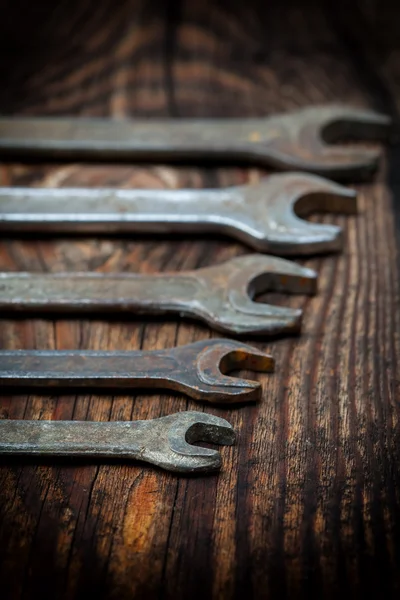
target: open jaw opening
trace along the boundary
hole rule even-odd
[[[282,300],[284,303],[284,298],[280,298],[278,294],[305,294],[307,295],[316,293],[316,289],[317,279],[315,273],[313,277],[310,272],[309,276],[278,272],[270,273],[262,273],[252,277],[247,286],[248,299],[256,304],[264,303],[273,304],[270,297],[266,300],[258,300],[261,296],[268,294],[272,296],[276,293],[278,302],[277,305],[282,307]]]
[[[261,353],[251,352],[247,349],[243,348],[244,349],[236,349],[229,352],[220,359],[219,366],[221,373],[225,375],[233,371],[247,370],[259,372],[273,372],[274,370],[275,362],[273,358],[267,354]]]
[[[371,113],[361,113],[355,112],[354,115],[349,114],[332,118],[320,128],[319,135],[321,143],[332,144],[337,144],[345,141],[354,143],[355,142],[367,140],[374,141],[382,141],[388,138],[391,122],[390,118],[385,116]],[[362,146],[359,150],[362,151]]]
[[[355,191],[343,188],[344,192],[334,191],[314,191],[304,194],[295,200],[292,205],[292,211],[297,218],[308,216],[313,213],[323,212],[327,212],[347,214],[352,215],[357,214],[357,196]]]
[[[186,430],[185,439],[189,445],[198,442],[212,443],[220,445],[233,445],[236,437],[234,430],[230,427],[227,426],[197,422],[195,422]]]

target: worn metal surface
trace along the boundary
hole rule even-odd
[[[26,188],[0,188],[0,231],[68,233],[85,232],[166,233],[199,232],[224,233],[242,241],[259,251],[285,255],[335,251],[342,249],[342,229],[334,225],[312,223],[300,218],[315,210],[354,214],[357,209],[356,195],[354,191],[317,176],[299,173],[286,173],[272,176],[253,185],[203,190],[129,190],[72,188],[68,189]]]
[[[0,154],[2,158],[9,156],[21,158],[50,158],[73,160],[135,160],[156,161],[209,160],[215,161],[236,159],[263,164],[285,170],[303,170],[338,179],[364,179],[376,169],[380,154],[376,149],[359,148],[351,146],[328,144],[347,138],[361,140],[383,140],[387,138],[390,130],[390,120],[385,116],[371,111],[343,106],[330,105],[312,107],[264,118],[236,119],[196,119],[116,121],[107,119],[59,118],[0,118]]]
[[[306,294],[315,294],[317,286],[317,276],[315,272],[284,259],[258,254],[252,254],[234,258],[216,266],[183,272],[147,275],[143,274],[57,273],[43,274],[21,273],[0,273],[0,311],[13,311],[36,312],[52,316],[56,313],[72,313],[126,312],[135,314],[168,313],[191,316],[206,322],[216,330],[235,335],[247,334],[262,335],[300,331],[302,310],[278,306],[253,301],[254,296],[271,291]]]
[[[169,471],[182,472],[201,472],[215,470],[221,468],[221,457],[218,451],[191,445],[194,442],[202,441],[231,446],[235,440],[235,433],[231,425],[224,419],[205,413],[194,411],[186,411],[155,419],[123,422],[52,421],[0,420],[0,454],[20,455],[69,456],[108,458],[135,459],[151,463]]]
[[[177,347],[154,351],[52,351],[30,350],[0,351],[0,385],[4,387],[23,388],[40,387],[53,393],[55,388],[97,388],[106,389],[153,388],[164,388],[178,391],[198,400],[229,403],[257,400],[261,394],[260,382],[224,375],[231,370],[243,368],[258,371],[271,372],[274,368],[274,358],[248,345],[232,340],[215,338]]]

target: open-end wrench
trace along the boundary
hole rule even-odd
[[[303,170],[338,179],[363,179],[376,169],[379,157],[377,150],[340,145],[327,145],[345,138],[364,140],[383,140],[387,138],[390,130],[390,119],[373,111],[334,105],[308,107],[288,113],[261,118],[235,119],[120,120],[73,118],[27,118],[13,117],[0,119],[0,157],[81,160],[140,160],[144,161],[221,160],[243,160],[248,162],[259,163],[285,170]]]
[[[316,293],[317,277],[315,272],[287,260],[260,254],[252,254],[234,258],[219,265],[183,272],[147,275],[139,274],[62,273],[39,274],[25,273],[0,273],[0,312],[15,311],[39,312],[48,315],[59,313],[73,313],[125,312],[138,314],[171,313],[192,316],[206,322],[216,330],[235,335],[247,334],[262,335],[300,331],[302,310],[276,306],[253,301],[254,296],[270,291],[309,294]]]
[[[32,350],[0,351],[0,386],[4,388],[27,388],[38,387],[53,394],[54,388],[98,388],[110,390],[118,390],[134,388],[165,388],[181,392],[197,400],[231,403],[257,400],[261,394],[260,382],[224,375],[230,371],[240,369],[269,372],[274,370],[274,361],[272,357],[252,347],[233,340],[216,338],[204,340],[187,345],[167,349],[151,351],[50,351]]]
[[[129,422],[42,421],[14,420],[0,420],[0,455],[21,455],[114,458],[144,461],[173,472],[201,472],[215,470],[221,468],[221,456],[217,450],[190,445],[196,441],[208,442],[224,445],[234,445],[235,433],[231,425],[224,419],[205,413],[194,411],[186,411],[154,419]]]
[[[298,217],[317,210],[354,214],[357,209],[356,195],[354,191],[317,176],[300,173],[287,173],[274,175],[256,184],[218,189],[196,190],[129,190],[73,188],[58,189],[36,188],[0,188],[0,231],[9,232],[59,233],[63,232],[130,233],[224,233],[243,241],[259,251],[285,255],[336,251],[342,248],[342,229],[334,225],[311,223]]]

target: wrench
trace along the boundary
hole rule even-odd
[[[336,179],[366,179],[376,168],[380,157],[377,150],[340,145],[331,146],[327,144],[346,138],[364,140],[384,140],[388,137],[391,123],[390,118],[372,111],[336,105],[306,107],[292,112],[262,118],[218,119],[121,120],[73,118],[36,118],[12,117],[0,119],[0,157],[79,160],[105,160],[180,161],[189,159],[199,161],[242,160],[252,163],[260,163],[283,170],[305,170]]]
[[[231,425],[224,419],[205,413],[194,411],[185,411],[159,418],[129,422],[42,421],[14,420],[0,420],[0,454],[13,455],[69,456],[109,458],[135,459],[151,463],[169,471],[180,472],[201,472],[215,470],[221,468],[221,457],[219,451],[190,445],[196,441],[210,442],[222,445],[234,445],[235,433]]]
[[[0,188],[0,231],[4,232],[69,233],[83,232],[140,233],[225,233],[249,245],[258,251],[285,255],[318,253],[341,250],[342,244],[342,230],[339,226],[313,223],[300,219],[298,215],[306,215],[315,210],[319,210],[354,214],[357,209],[356,195],[354,191],[313,175],[298,173],[272,175],[256,184],[218,189],[198,190],[140,190],[92,189]]]
[[[248,380],[224,375],[229,371],[244,368],[256,371],[272,372],[274,368],[274,358],[252,347],[233,340],[216,338],[196,342],[188,345],[161,350],[149,351],[54,351],[30,350],[0,351],[0,386],[25,388],[37,387],[52,391],[56,388],[99,388],[103,389],[158,388],[171,389],[183,393],[196,400],[231,403],[257,400],[261,394],[261,386],[258,381]]]
[[[253,296],[270,291],[310,294],[316,293],[317,276],[314,271],[280,258],[257,254],[252,254],[234,258],[221,264],[196,270],[173,273],[146,275],[138,274],[62,273],[49,274],[15,273],[0,273],[0,311],[38,311],[47,314],[73,312],[117,312],[126,311],[137,314],[172,313],[191,316],[206,322],[216,330],[235,335],[263,335],[299,331],[301,326],[302,310],[276,306],[253,301]]]

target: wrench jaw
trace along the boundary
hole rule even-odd
[[[229,335],[240,336],[248,335],[253,336],[261,336],[276,335],[286,333],[297,333],[301,330],[302,313],[301,309],[294,309],[255,302],[250,298],[248,291],[244,293],[233,289],[218,293],[202,301],[199,300],[198,314],[216,330]]]
[[[230,370],[247,369],[260,372],[273,372],[275,363],[271,356],[252,347],[232,340],[212,339],[209,347],[205,347],[196,360],[196,367],[199,384],[198,389],[202,391],[204,398],[213,403],[232,403],[256,401],[260,398],[262,391],[260,382],[226,375]]]
[[[317,176],[300,175],[298,177],[299,191],[303,182],[303,190],[298,195],[293,197],[287,220],[292,226],[298,237],[298,252],[303,254],[311,244],[315,252],[340,251],[343,247],[343,231],[341,227],[335,225],[312,223],[301,218],[316,212],[330,212],[336,214],[356,215],[358,211],[357,193],[353,190],[349,189]]]
[[[211,322],[214,328],[223,332],[236,335],[275,335],[285,332],[299,332],[301,325],[302,311],[253,301],[256,295],[272,291],[291,293],[315,294],[317,285],[317,276],[315,272],[291,262],[278,258],[261,254],[252,254],[234,258],[224,263],[222,274],[220,265],[199,270],[197,276],[202,280],[206,293],[197,298],[197,309],[202,312],[204,320]]]
[[[247,190],[243,188],[245,204],[252,208],[251,222],[253,245],[259,250],[284,255],[307,255],[313,253],[324,253],[341,250],[343,245],[342,229],[334,225],[312,223],[300,218],[300,215],[307,215],[314,211],[353,214],[357,213],[357,199],[354,191],[317,176],[301,173],[288,173],[272,176]]]
[[[383,141],[388,139],[391,127],[391,119],[384,115],[368,110],[364,110],[337,105],[331,106],[313,107],[300,111],[300,117],[304,121],[299,133],[299,139],[300,145],[306,145],[309,149],[312,166],[310,170],[321,175],[343,180],[365,180],[376,170],[379,165],[381,154],[379,149],[364,148],[337,144],[340,140],[373,141]]]
[[[143,458],[167,470],[182,473],[193,473],[219,470],[222,462],[220,453],[216,450],[190,445],[198,441],[215,443],[221,445],[233,445],[235,441],[235,433],[231,425],[224,419],[205,413],[194,411],[185,411],[158,419],[158,428],[153,426],[154,436],[151,444],[147,444],[143,452]]]
[[[302,310],[271,305],[254,301],[255,296],[272,291],[287,293],[295,293],[312,294],[316,293],[317,281],[317,274],[313,271],[283,259],[257,254],[238,258],[236,267],[238,271],[230,277],[228,287],[228,297],[231,308],[235,310],[237,330],[249,334],[264,334],[297,333],[301,330]],[[259,324],[256,330],[252,321],[256,318]],[[264,323],[259,321],[264,318]],[[238,268],[241,261],[241,269]]]
[[[381,155],[380,150],[343,145],[328,145],[345,139],[378,141],[387,140],[391,129],[391,118],[373,111],[334,105],[309,107],[280,117],[279,126],[280,135],[275,135],[269,144],[255,146],[256,155],[262,155],[278,168],[294,170],[308,171],[337,180],[364,180],[369,178],[378,167]]]
[[[209,315],[207,320],[212,323],[214,329],[231,335],[240,336],[248,335],[251,336],[271,336],[292,333],[299,333],[301,329],[302,315],[302,310],[259,303],[252,301],[249,296],[245,297],[240,293],[235,290],[231,290],[228,294],[228,302],[219,306],[214,313]]]
[[[320,146],[320,157],[330,170],[325,174],[344,180],[350,180],[354,179],[365,180],[378,168],[382,152],[378,149],[359,148],[337,144],[343,140],[354,140],[386,141],[389,137],[392,126],[392,122],[389,117],[369,110],[362,110],[341,106],[334,106],[330,107],[321,107],[318,112],[319,122],[319,131],[315,135]],[[329,167],[329,163],[333,163],[335,167]],[[322,174],[324,171],[314,171]]]

